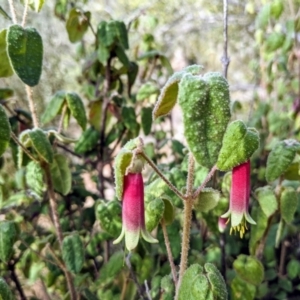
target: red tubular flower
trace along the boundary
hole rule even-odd
[[[230,205],[229,210],[220,217],[225,218],[231,218],[231,228],[230,232],[234,230],[240,231],[240,235],[242,238],[247,228],[246,221],[252,224],[256,224],[248,212],[250,193],[250,159],[248,161],[240,165],[233,168],[232,175],[232,179],[230,197]]]
[[[145,220],[144,197],[144,187],[143,178],[141,173],[130,173],[124,176],[124,185],[122,201],[122,220],[123,224],[121,233],[117,240],[114,241],[114,244],[119,243],[125,235],[125,242],[126,248],[130,251],[134,249],[137,245],[139,240],[140,234],[147,241],[151,243],[159,242],[151,236],[147,231],[145,227]]]

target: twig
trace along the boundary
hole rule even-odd
[[[189,157],[188,169],[187,188],[186,201],[184,201],[184,220],[182,237],[181,252],[179,275],[178,283],[176,288],[176,292],[175,299],[177,300],[179,296],[179,289],[185,272],[187,267],[189,247],[190,241],[190,234],[192,214],[193,202],[193,191],[194,173],[194,169],[195,161],[193,156],[190,152]]]
[[[226,251],[225,247],[226,243],[226,237],[224,233],[222,232],[220,235],[220,239],[221,257],[221,273],[223,277],[225,282],[226,282]]]
[[[21,26],[24,27],[26,23],[27,13],[28,12],[29,0],[25,0],[24,7],[23,17]]]
[[[61,148],[67,152],[73,155],[74,156],[78,157],[79,158],[83,159],[83,157],[79,154],[78,154],[70,149],[64,145],[59,143],[57,143],[57,147]]]
[[[175,266],[173,257],[170,245],[170,243],[166,227],[164,220],[162,220],[161,223],[163,234],[165,242],[168,258],[170,264],[173,280],[176,289],[177,281],[177,275],[176,266]]]
[[[211,178],[214,174],[217,169],[216,165],[215,167],[214,165],[213,168],[212,168],[203,182],[197,189],[194,193],[193,195],[193,199],[196,199],[199,195],[202,190],[210,180]]]
[[[146,294],[149,300],[152,300],[152,298],[150,294],[149,286],[148,285],[147,280],[145,280],[144,283],[145,288],[146,292]]]
[[[284,241],[282,244],[280,258],[279,273],[279,277],[282,277],[284,275],[285,267],[285,261],[287,252],[287,248],[291,245],[290,244],[288,241]]]
[[[11,136],[11,137],[17,145],[21,147],[22,149],[30,159],[36,162],[37,162],[37,161],[27,149],[19,140],[16,136],[12,130],[10,134]]]
[[[153,161],[143,152],[140,153],[140,154],[148,163],[152,168],[163,180],[168,186],[180,199],[185,200],[186,200],[186,197],[167,179],[157,167]]]
[[[17,21],[16,14],[13,2],[13,0],[8,0],[9,4],[12,17],[13,23],[16,24],[17,24]]]
[[[15,261],[14,263],[10,263],[8,264],[8,268],[11,272],[11,278],[14,282],[16,286],[16,288],[20,296],[20,299],[23,300],[27,300],[27,299],[24,292],[19,280],[15,271]]]
[[[38,116],[37,118],[36,108],[33,99],[32,94],[32,90],[30,86],[26,85],[25,86],[26,92],[28,100],[30,110],[32,117],[34,128],[38,128],[39,127]]]
[[[137,278],[133,270],[130,260],[131,256],[131,252],[130,251],[125,260],[127,266],[130,272],[131,277],[135,284],[137,288],[140,298],[144,300],[148,300],[147,299],[144,295],[143,290],[137,279]]]
[[[48,190],[49,200],[50,205],[51,209],[53,222],[58,240],[61,252],[62,252],[63,248],[63,237],[62,230],[60,225],[58,212],[57,207],[55,192],[54,191],[52,179],[49,165],[45,163],[42,166],[45,172],[46,181]],[[65,268],[63,269],[66,279],[70,295],[71,300],[76,300],[77,298],[75,289],[72,276],[70,272]]]
[[[221,60],[221,61],[223,65],[223,74],[226,79],[227,77],[228,67],[230,62],[230,58],[228,56],[228,0],[223,0],[223,12],[224,16],[223,25],[223,35],[224,41],[223,56]]]

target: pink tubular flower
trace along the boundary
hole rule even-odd
[[[252,224],[256,224],[248,212],[250,193],[250,160],[240,165],[233,168],[232,175],[232,179],[230,197],[230,205],[229,209],[226,213],[221,216],[221,218],[231,218],[231,227],[230,234],[232,231],[232,229],[240,232],[240,235],[242,238],[247,228],[246,221]]]
[[[130,173],[124,176],[124,185],[122,201],[122,223],[123,221],[122,231],[119,237],[114,242],[114,244],[119,243],[125,235],[125,242],[126,248],[130,251],[134,249],[137,245],[139,240],[140,234],[147,241],[151,243],[159,242],[151,236],[147,231],[145,227],[145,221],[144,198],[144,187],[143,178],[141,173]]]
[[[225,231],[228,221],[228,219],[226,218],[219,217],[218,220],[218,226],[219,232],[223,233]]]

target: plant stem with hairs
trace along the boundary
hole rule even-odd
[[[179,275],[178,283],[176,288],[176,292],[175,299],[178,299],[179,295],[179,290],[187,265],[189,248],[190,236],[191,222],[193,203],[193,189],[194,175],[194,171],[195,161],[193,156],[190,152],[189,156],[188,171],[187,183],[186,190],[187,188],[186,197],[186,201],[184,201],[184,220],[182,237],[181,256]]]
[[[228,0],[223,0],[223,33],[224,43],[223,52],[223,56],[221,60],[223,65],[223,74],[226,79],[227,77],[228,67],[230,62],[230,58],[228,56]]]

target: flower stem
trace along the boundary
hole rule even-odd
[[[144,152],[140,152],[139,154],[145,159],[152,168],[159,176],[178,197],[183,200],[186,200],[186,197],[170,182],[162,173],[155,164]]]
[[[25,86],[25,87],[27,95],[29,106],[29,107],[32,117],[34,128],[38,128],[39,127],[38,116],[37,118],[36,108],[33,99],[32,94],[32,90],[30,86],[26,85]]]
[[[178,283],[176,287],[176,292],[175,299],[177,300],[179,296],[179,290],[182,280],[184,274],[187,267],[190,238],[191,220],[192,216],[193,200],[193,189],[194,175],[194,171],[195,161],[193,156],[190,152],[189,157],[188,174],[186,187],[187,187],[186,201],[184,201],[184,219],[182,239],[181,252],[181,256],[179,276]]]
[[[13,0],[8,0],[9,4],[12,17],[12,20],[14,24],[17,24],[16,12],[15,11]]]
[[[161,222],[161,223],[164,239],[166,247],[168,258],[170,264],[173,281],[176,289],[177,283],[177,275],[176,266],[175,266],[173,257],[170,245],[170,243],[167,231],[166,225],[163,219]]]
[[[29,0],[25,0],[24,9],[23,15],[22,22],[21,26],[24,27],[26,23],[27,13],[28,12]]]

